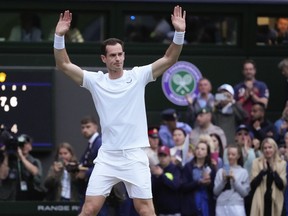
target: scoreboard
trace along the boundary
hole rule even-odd
[[[22,134],[27,134],[33,138],[33,150],[51,150],[53,146],[52,144],[53,130],[53,83],[54,69],[36,68],[31,67],[3,68],[0,67],[0,124],[8,129],[16,130],[15,136]]]

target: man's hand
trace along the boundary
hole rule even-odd
[[[174,7],[174,11],[172,15],[171,16],[171,20],[174,27],[175,31],[180,32],[184,32],[186,28],[186,23],[185,19],[186,17],[186,13],[185,9],[182,13],[182,7],[181,7],[177,5],[177,6]]]
[[[56,35],[61,36],[65,35],[68,30],[69,30],[72,19],[72,12],[71,14],[69,10],[64,11],[66,12],[60,14],[59,20],[56,27],[55,32]]]

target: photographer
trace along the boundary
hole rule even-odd
[[[25,134],[23,134],[18,137],[17,159],[13,160],[9,159],[11,162],[10,169],[16,170],[16,180],[17,184],[16,193],[16,200],[26,201],[29,200],[42,200],[42,190],[41,186],[42,176],[42,165],[39,159],[33,157],[30,153],[32,150],[32,138]]]
[[[33,157],[30,153],[32,150],[32,138],[24,133],[18,137],[16,137],[10,133],[7,129],[1,126],[1,143],[3,146],[1,147],[0,168],[0,177],[1,181],[0,192],[0,200],[7,201],[15,200],[19,201],[34,200],[41,200],[42,198],[41,177],[42,179],[42,167],[41,163],[38,159]]]
[[[76,176],[78,172],[78,165],[76,156],[74,151],[72,147],[69,143],[64,142],[59,145],[56,152],[55,159],[53,163],[50,168],[46,178],[44,182],[44,186],[46,187],[47,191],[45,199],[49,201],[79,201],[78,188],[78,184]]]

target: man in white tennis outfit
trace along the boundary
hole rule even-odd
[[[65,48],[64,36],[69,29],[73,15],[67,10],[61,14],[55,31],[54,48],[54,54],[57,68],[77,83],[90,91],[99,117],[102,130],[102,144],[97,157],[94,161],[95,165],[87,188],[85,202],[80,216],[96,216],[110,192],[113,185],[120,181],[123,181],[129,195],[133,200],[136,211],[142,216],[155,216],[155,213],[152,200],[151,179],[148,159],[143,147],[149,147],[149,143],[147,133],[147,124],[144,92],[145,94],[145,86],[150,82],[154,81],[178,60],[183,45],[186,26],[186,13],[180,6],[175,6],[171,19],[173,25],[175,30],[173,41],[167,50],[164,56],[151,64],[139,67],[135,67],[130,70],[123,70],[123,66],[125,58],[124,45],[121,40],[114,38],[107,39],[102,43],[101,50],[101,59],[106,65],[108,73],[86,71],[71,62]]]

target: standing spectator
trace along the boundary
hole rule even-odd
[[[284,77],[285,84],[286,88],[284,88],[285,96],[286,94],[285,100],[285,104],[287,104],[288,100],[288,58],[283,59],[278,65],[278,68],[281,70],[282,74]]]
[[[239,145],[242,151],[243,159],[243,166],[247,171],[249,175],[250,177],[251,175],[252,163],[256,157],[254,149],[252,147],[253,132],[252,134],[249,129],[246,125],[242,124],[237,127],[235,137],[235,143]],[[228,162],[227,153],[227,149],[225,149],[224,152],[223,161],[224,159],[224,164],[227,164]]]
[[[45,186],[47,190],[46,195],[46,200],[51,201],[79,201],[78,183],[76,177],[78,171],[78,164],[76,156],[74,151],[72,147],[69,143],[64,142],[59,145],[57,149],[54,161],[49,170],[46,178],[44,182],[44,186]]]
[[[286,132],[284,136],[284,140],[285,150],[284,159],[286,162],[286,174],[287,178],[286,179],[288,182],[288,174],[287,176],[288,171],[288,132]],[[284,196],[284,215],[287,216],[288,216],[288,184],[286,184]]]
[[[272,122],[268,120],[265,116],[265,110],[266,112],[265,105],[259,102],[257,102],[252,106],[251,115],[251,121],[249,125],[250,131],[253,132],[254,136],[262,142],[265,138],[270,137],[274,139],[277,142],[279,138],[276,128]]]
[[[217,196],[216,209],[216,216],[246,216],[244,204],[244,197],[248,195],[250,189],[250,185],[249,176],[247,170],[242,167],[243,161],[242,151],[239,145],[235,144],[229,144],[227,147],[228,159],[229,163],[228,167],[222,168],[218,170],[216,175],[213,192]]]
[[[279,135],[279,142],[283,142],[284,136],[285,134],[288,130],[288,101],[287,101],[286,105],[282,113],[282,116],[278,119],[275,121],[274,125],[276,128],[276,130]]]
[[[208,143],[200,142],[196,145],[195,156],[192,161],[188,162],[183,168],[181,189],[182,197],[181,202],[182,216],[200,215],[203,216],[211,216],[215,215],[215,202],[213,198],[213,194],[214,180],[216,172],[215,167],[211,163],[210,147]]]
[[[199,136],[199,142],[201,142],[208,143],[210,147],[211,162],[212,164],[216,169],[216,171],[223,166],[223,162],[222,157],[219,156],[219,152],[217,148],[217,144],[215,145],[213,144],[215,144],[211,135],[207,134],[203,134]]]
[[[86,148],[79,161],[80,165],[83,169],[79,171],[77,177],[82,183],[79,189],[81,199],[81,203],[83,204],[86,190],[89,179],[94,166],[93,160],[97,157],[98,153],[99,150],[102,144],[102,139],[101,135],[98,131],[98,123],[96,119],[92,116],[86,116],[82,118],[80,122],[81,126],[81,133],[84,138],[88,140],[88,143]]]
[[[221,158],[221,159],[223,163],[223,151],[224,153],[223,145],[221,141],[221,139],[219,135],[214,133],[210,134],[210,136],[212,140],[214,150],[214,154],[217,155],[215,156],[214,157],[212,152],[212,158],[216,157],[217,156],[217,157]]]
[[[149,165],[151,166],[159,164],[158,151],[160,141],[159,137],[158,128],[156,127],[149,127],[148,130],[148,135],[150,147],[145,148],[145,151],[148,157],[149,161]]]
[[[174,147],[175,145],[172,134],[174,129],[177,128],[182,128],[188,135],[192,130],[192,128],[186,123],[178,121],[179,118],[177,113],[175,109],[170,108],[162,111],[161,115],[163,122],[163,123],[160,127],[159,131],[159,135],[161,140],[162,145],[168,146],[170,148]]]
[[[180,128],[176,128],[173,132],[173,139],[175,143],[175,146],[170,149],[171,158],[173,163],[176,165],[180,166],[181,168],[188,162],[192,159],[191,154],[190,156],[188,152],[189,150],[189,138],[184,130]]]
[[[264,104],[266,109],[268,103],[269,95],[269,91],[267,85],[263,82],[255,79],[256,71],[256,65],[254,61],[252,60],[246,60],[243,64],[243,68],[244,82],[242,82],[238,84],[234,87],[235,94],[235,98],[236,102],[240,104],[247,113],[249,118],[250,117],[252,106],[255,103],[260,102]],[[248,117],[247,122],[249,122],[250,118],[249,119]]]
[[[251,209],[251,216],[260,215],[269,216],[267,215],[279,216],[281,215],[284,201],[284,191],[286,184],[286,162],[279,157],[278,152],[278,148],[276,142],[271,138],[267,138],[262,141],[261,147],[263,154],[263,156],[254,160],[253,162],[251,180],[251,189],[254,193]]]
[[[205,107],[203,108],[202,108],[198,111],[196,120],[197,124],[195,125],[197,125],[192,131],[189,136],[190,140],[190,143],[194,145],[194,146],[198,143],[199,139],[199,136],[203,134],[207,134],[209,135],[214,133],[219,135],[220,138],[223,146],[223,150],[226,147],[227,143],[226,137],[224,132],[221,128],[217,126],[212,123],[212,111],[209,107]]]
[[[84,202],[86,190],[90,176],[94,167],[94,161],[98,155],[98,152],[102,144],[102,137],[100,133],[98,131],[98,123],[94,116],[90,116],[89,115],[83,117],[80,122],[81,128],[81,133],[82,135],[88,142],[87,146],[79,161],[80,165],[81,168],[77,174],[77,178],[79,181],[80,209],[78,210],[81,211]],[[99,213],[99,216],[106,216],[108,210],[107,209],[107,202],[105,202]]]
[[[224,84],[219,87],[215,96],[215,109],[213,113],[213,123],[221,128],[222,128],[225,133],[227,139],[227,143],[230,144],[234,143],[234,137],[236,129],[238,125],[244,122],[247,117],[247,113],[246,112],[242,107],[242,106],[237,103],[235,103],[234,96],[234,90],[232,86],[228,84]]]
[[[193,128],[194,128],[196,121],[196,115],[199,111],[200,109],[204,107],[208,107],[211,109],[215,108],[214,107],[214,97],[212,93],[211,94],[212,88],[212,86],[210,81],[206,78],[201,78],[198,82],[197,86],[199,92],[194,99],[192,96],[186,95],[186,97],[188,104],[186,115],[187,123]]]
[[[179,166],[173,164],[171,160],[170,151],[169,147],[165,146],[160,146],[158,153],[160,164],[151,167],[152,179],[152,184],[153,198],[157,215],[162,216],[180,216],[180,194],[179,190],[180,184],[180,178],[181,172]]]
[[[255,138],[253,138],[252,141],[252,147],[254,150],[254,152],[257,159],[258,157],[262,156],[261,147],[261,143],[259,139]]]

